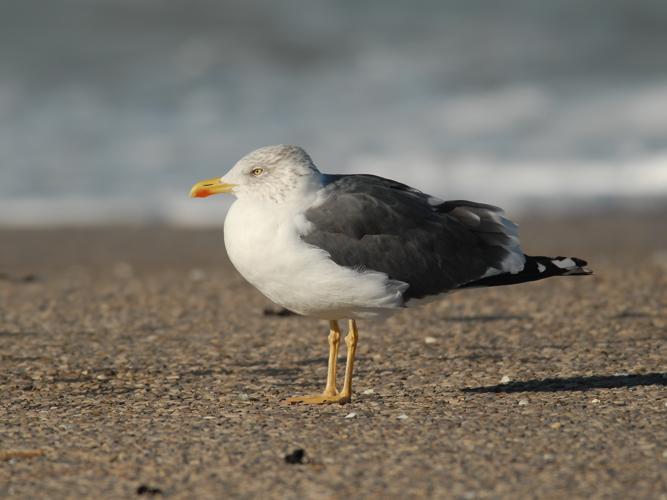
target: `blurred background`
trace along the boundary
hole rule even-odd
[[[445,198],[465,198],[503,205],[516,215],[532,211],[547,213],[665,210],[667,202],[667,3],[663,0],[453,1],[357,1],[123,0],[3,1],[0,31],[0,224],[21,225],[163,222],[181,224],[218,224],[230,200],[190,201],[187,191],[195,181],[223,174],[240,156],[262,145],[291,142],[307,148],[322,171],[333,173],[369,172],[399,180]]]

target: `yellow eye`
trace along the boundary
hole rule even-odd
[[[253,176],[257,176],[261,175],[264,171],[264,169],[260,168],[256,168],[252,170],[251,173]]]

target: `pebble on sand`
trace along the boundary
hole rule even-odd
[[[299,449],[295,449],[292,453],[285,455],[284,459],[286,463],[291,464],[302,464],[305,456],[305,450],[300,448]]]
[[[511,378],[509,376],[505,375],[500,379],[500,383],[502,384],[506,384],[510,382],[511,382]]]
[[[352,412],[348,414],[343,418],[349,419],[352,418],[354,418],[358,415],[354,412]]]
[[[424,342],[427,344],[433,344],[438,342],[438,340],[434,337],[430,336],[426,336],[425,338],[424,336]]]

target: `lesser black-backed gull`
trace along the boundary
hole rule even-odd
[[[288,398],[287,403],[349,403],[352,393],[352,374],[358,334],[356,320],[386,315],[423,299],[465,288],[506,285],[542,279],[547,277],[591,274],[584,261],[577,258],[526,256],[521,249],[516,225],[505,217],[502,210],[494,206],[467,201],[444,201],[403,184],[374,175],[330,175],[321,173],[304,150],[296,146],[277,145],[261,148],[245,156],[223,177],[200,182],[191,189],[191,197],[204,197],[219,193],[233,193],[237,199],[229,209],[224,226],[225,245],[231,262],[246,279],[272,301],[298,314],[330,320],[328,376],[323,394]],[[336,386],[336,364],[340,339],[339,319],[349,319],[349,330],[346,338],[347,362],[342,391]]]

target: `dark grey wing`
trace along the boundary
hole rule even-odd
[[[520,270],[523,265],[523,254],[519,248],[515,225],[502,217],[502,210],[493,206],[464,201],[443,202],[410,187],[384,178],[368,175],[347,175],[343,176],[327,176],[323,194],[324,201],[306,210],[305,216],[312,224],[312,230],[301,237],[304,241],[328,252],[334,262],[342,266],[385,272],[391,279],[407,282],[410,286],[404,295],[405,299],[418,298],[451,290],[486,276],[508,271],[513,266]]]

